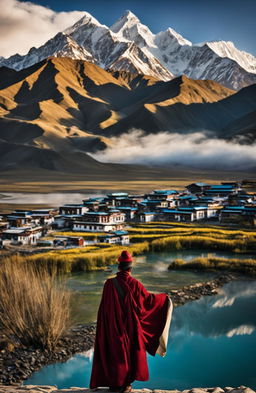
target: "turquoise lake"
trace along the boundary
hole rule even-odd
[[[208,296],[174,309],[170,330],[167,354],[165,358],[148,356],[150,380],[146,382],[137,382],[133,384],[134,388],[185,389],[194,387],[229,386],[245,385],[255,389],[256,385],[256,281],[233,281],[219,289],[218,295]],[[208,254],[197,251],[181,251],[170,253],[151,253],[144,256],[135,258],[135,266],[132,274],[137,278],[151,291],[159,292],[180,287],[194,282],[205,281],[214,277],[214,273],[176,272],[167,270],[168,264],[175,258],[181,257],[189,260],[195,256]],[[88,387],[89,383],[93,353],[91,350],[85,353],[77,354],[66,362],[47,366],[32,375],[24,384],[54,384],[61,388],[68,388],[72,386]],[[78,324],[95,320],[104,280],[110,276],[105,272],[94,272],[92,273],[76,273],[68,276],[68,286],[73,290],[72,307],[72,312]],[[227,256],[232,254],[220,253],[214,253],[220,256]],[[114,266],[112,274],[116,271]]]

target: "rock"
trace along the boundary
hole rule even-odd
[[[1,338],[3,339],[0,339],[0,351],[6,350],[4,351],[12,352],[14,349],[14,344],[9,341],[5,338]]]
[[[158,390],[153,390],[153,393],[164,393],[167,391],[163,390],[160,390],[156,389]],[[179,390],[168,390],[168,393],[180,393]]]
[[[229,393],[256,393],[251,389],[250,388],[243,386],[239,386],[241,387],[235,388],[229,391]]]
[[[57,390],[56,386],[48,385],[25,385],[20,387],[19,390],[33,390],[38,392],[39,391],[45,391],[49,392]]]
[[[207,390],[207,388],[194,388],[190,390],[190,393],[205,393]]]
[[[153,391],[149,389],[145,388],[141,389],[133,389],[134,392],[138,392],[139,393],[139,392],[144,393],[152,393]]]
[[[222,393],[225,391],[223,389],[219,387],[214,387],[216,388],[208,388],[208,392],[213,393]]]
[[[255,391],[248,387],[244,387],[243,385],[244,391],[243,389],[243,393],[255,393]]]

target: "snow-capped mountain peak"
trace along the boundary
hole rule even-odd
[[[130,11],[126,11],[123,16],[114,23],[110,28],[120,39],[128,40],[133,42],[141,48],[145,46],[154,46],[153,40],[155,36],[146,25],[143,25],[137,17]]]
[[[137,23],[140,23],[140,21],[135,14],[134,14],[129,10],[127,10],[110,28],[113,32],[117,33],[121,30],[124,29],[125,26],[132,26]]]
[[[1,62],[1,64],[14,69],[19,70],[26,68],[45,59],[49,57],[69,57],[73,59],[80,59],[92,62],[94,62],[92,55],[86,49],[82,47],[68,35],[65,33],[60,32],[55,35],[52,39],[48,40],[45,44],[38,48],[32,47],[26,55],[22,56],[17,54]]]
[[[76,23],[64,30],[64,33],[69,34],[70,34],[84,25],[93,24],[98,26],[102,26],[100,22],[90,14],[86,12],[85,12],[84,16],[77,21]]]
[[[193,44],[188,40],[186,39],[178,33],[173,29],[169,27],[166,31],[167,33],[170,37],[174,37],[179,43],[181,45],[187,45],[191,46]]]
[[[247,71],[252,73],[256,73],[256,58],[247,52],[238,50],[234,45],[234,43],[230,41],[211,41],[206,43],[206,45],[210,48],[219,56],[223,58],[227,57],[235,61],[242,67]]]
[[[192,46],[192,43],[184,38],[178,33],[174,30],[170,28],[169,28],[165,31],[159,32],[155,37],[155,42],[158,48],[160,48],[162,52],[168,51],[168,55],[176,51],[182,47],[183,46]]]
[[[218,41],[206,42],[195,45],[171,28],[154,35],[147,26],[141,23],[138,17],[128,10],[109,28],[101,23],[90,14],[86,13],[74,24],[63,32],[58,34],[39,48],[31,48],[27,55],[23,56],[16,54],[8,59],[0,58],[0,66],[5,66],[18,70],[32,65],[48,57],[68,57],[93,62],[105,69],[124,71],[134,73],[143,73],[166,81],[183,74],[194,79],[212,79],[230,88],[238,89],[256,82],[256,58],[250,54],[237,49],[231,41]]]

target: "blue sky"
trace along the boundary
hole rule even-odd
[[[34,0],[33,3],[42,5],[50,8],[56,11],[71,11],[76,10],[89,12],[102,23],[110,25],[121,16],[124,11],[129,9],[139,17],[142,23],[146,24],[155,33],[168,27],[172,27],[186,38],[195,43],[212,40],[228,40],[233,41],[237,48],[250,52],[256,56],[256,25],[255,21],[256,9],[256,0],[136,0],[64,0]]]

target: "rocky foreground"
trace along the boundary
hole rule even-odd
[[[19,383],[29,378],[33,372],[37,371],[47,364],[66,361],[75,354],[87,351],[93,347],[96,328],[96,324],[78,325],[69,330],[67,334],[60,340],[54,351],[44,350],[31,347],[29,348],[19,345],[15,342],[11,342],[0,332],[0,384],[11,385]],[[195,300],[205,295],[214,295],[218,293],[217,289],[230,281],[238,278],[238,276],[231,274],[223,274],[210,281],[186,286],[180,289],[169,291],[174,307],[182,305],[189,301]]]
[[[28,392],[33,393],[39,393],[37,392],[46,393],[91,393],[96,391],[100,393],[105,393],[110,391],[107,389],[97,389],[91,390],[86,388],[72,387],[68,389],[59,389],[55,386],[43,385],[38,385],[16,386],[0,386],[0,393],[24,393]],[[255,391],[247,387],[243,386],[240,386],[235,388],[231,387],[226,387],[222,388],[218,387],[204,388],[196,388],[184,390],[182,391],[176,390],[144,389],[134,389],[133,392],[136,393],[255,393]]]

